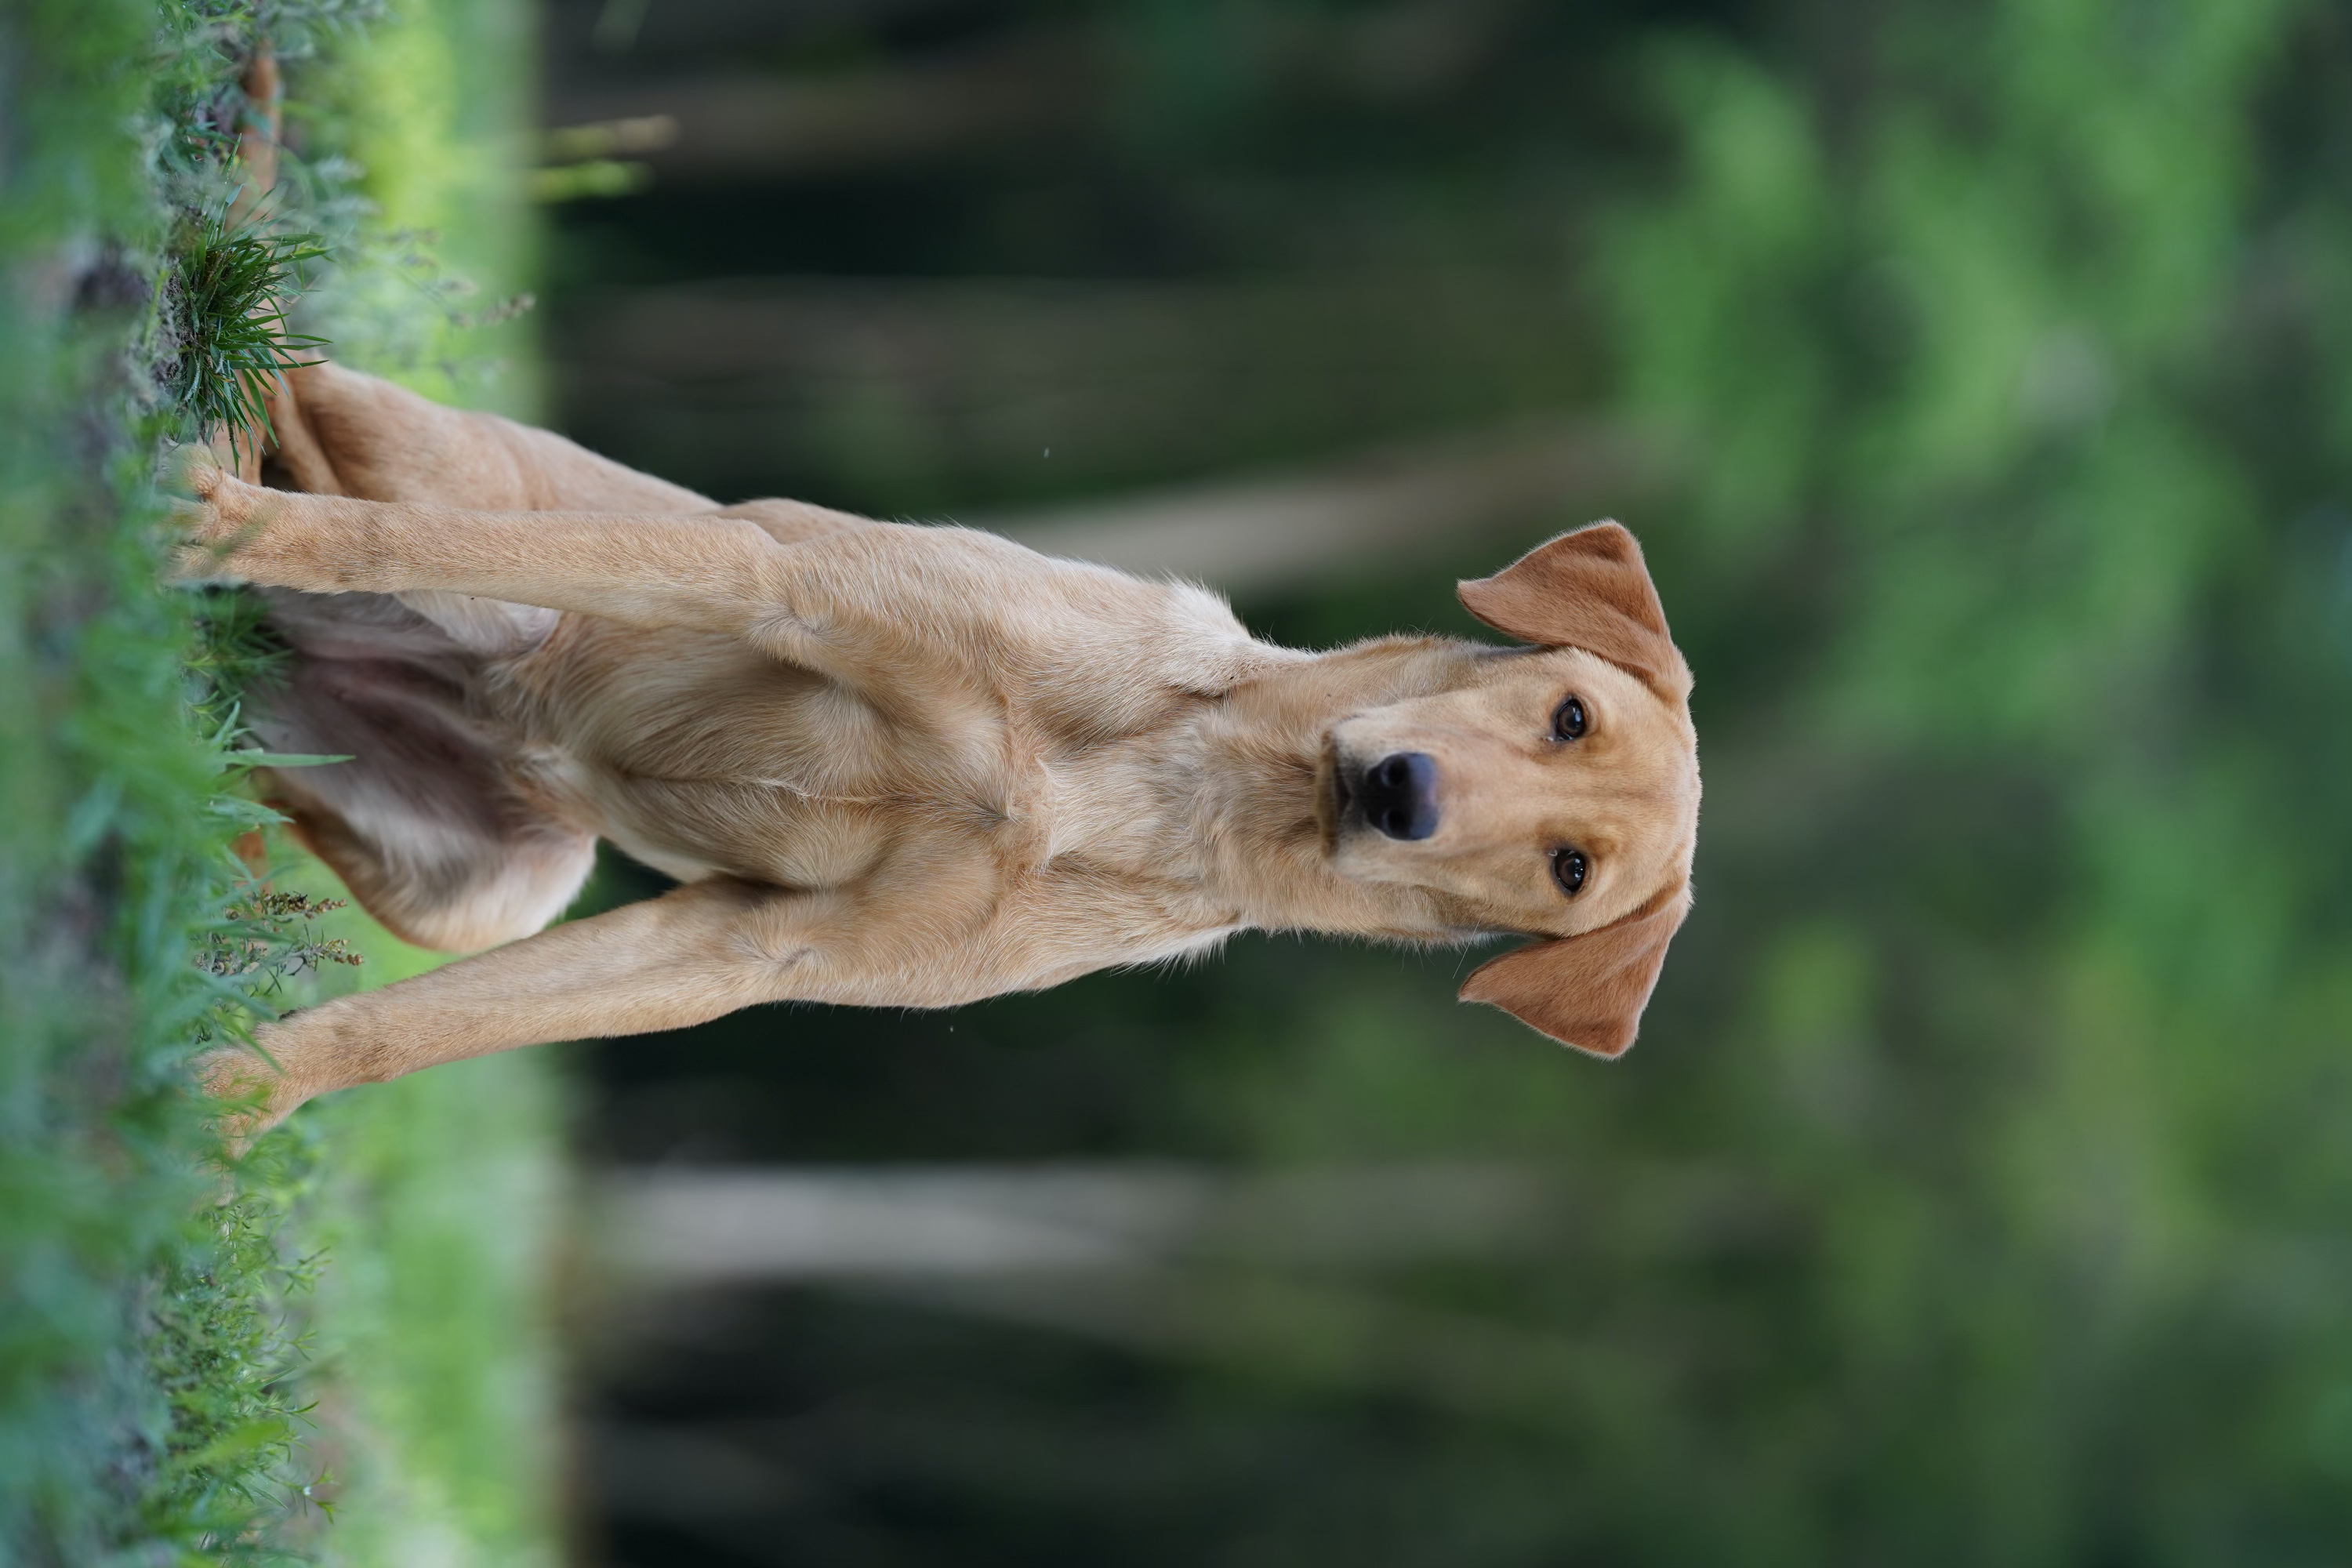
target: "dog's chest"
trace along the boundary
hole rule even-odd
[[[1181,875],[1197,832],[1193,818],[1200,793],[1186,787],[1192,768],[1190,738],[1171,727],[1110,742],[1046,748],[1031,770],[1021,803],[1036,862],[1078,863],[1160,879]]]
[[[796,888],[839,888],[887,875],[910,861],[1011,882],[1057,861],[1165,879],[1184,837],[1185,710],[1197,702],[1176,692],[1112,734],[1062,708],[1052,717],[1015,689],[936,709],[926,724],[895,721],[845,687],[717,638],[674,635],[582,660],[532,692],[533,765],[546,786],[572,798],[599,831],[636,858],[685,880],[721,873]]]

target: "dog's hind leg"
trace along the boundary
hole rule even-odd
[[[563,911],[593,866],[594,837],[535,784],[509,739],[485,718],[474,698],[483,658],[388,595],[311,595],[268,591],[272,625],[291,647],[283,679],[259,683],[248,694],[249,721],[257,739],[270,752],[341,755],[351,761],[268,771],[261,780],[265,799],[293,820],[297,837],[334,871],[368,912],[409,942],[443,951],[475,951],[536,932]]]
[[[270,773],[268,797],[373,915],[406,940],[440,950],[472,951],[537,932],[563,910],[593,865],[593,836],[538,791],[511,739],[485,720],[474,695],[488,662],[530,652],[554,628],[556,611],[478,595],[421,588],[391,594],[270,592],[271,622],[295,654],[283,684],[254,691],[248,710],[256,733],[273,752],[350,755],[350,762]],[[452,410],[376,378],[327,363],[290,371],[271,392],[277,446],[265,476],[276,489],[355,499],[504,510],[691,517],[718,512],[710,500],[593,455],[561,437],[496,416]],[[864,525],[862,521],[790,502],[763,502],[730,513],[786,541]]]
[[[716,510],[716,501],[599,456],[559,436],[493,415],[451,409],[388,382],[329,362],[289,371],[270,390],[270,414],[278,436],[275,488],[388,501],[428,502],[479,510],[682,514]]]
[[[254,693],[249,711],[256,733],[271,751],[349,755],[349,763],[271,771],[264,782],[269,798],[370,913],[406,941],[443,951],[474,951],[537,932],[562,912],[593,868],[594,837],[537,798],[509,742],[483,720],[471,695],[485,661],[529,651],[554,627],[553,612],[478,596],[421,591],[415,594],[270,595],[271,623],[294,652],[285,681]],[[705,511],[709,500],[595,456],[558,437],[493,416],[449,409],[383,380],[324,363],[288,372],[268,397],[277,447],[264,474],[278,489],[386,500],[436,500],[525,510]]]
[[[491,415],[452,410],[392,384],[331,363],[292,370],[270,389],[269,406],[278,442],[265,477],[276,489],[375,500],[425,502],[490,511],[560,510],[676,517],[705,513],[751,521],[782,543],[869,525],[867,520],[790,500],[756,500],[722,508],[706,497],[598,456],[561,437]]]
[[[327,362],[289,370],[270,385],[267,397],[277,444],[263,476],[275,489],[387,501],[429,502],[492,510],[692,513],[715,510],[715,501],[593,454],[558,436],[493,415],[448,408],[391,383]],[[555,616],[528,607],[472,596],[420,591],[396,597],[472,651],[493,657],[525,652],[551,630]]]

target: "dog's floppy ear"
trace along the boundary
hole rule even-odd
[[[1572,647],[1585,649],[1631,671],[1669,703],[1686,700],[1693,681],[1689,668],[1671,639],[1663,608],[1633,535],[1615,521],[1604,521],[1552,538],[1492,577],[1459,583],[1457,592],[1463,605],[1486,625],[1521,640],[1544,647]]]
[[[1458,993],[1462,1001],[1494,1005],[1555,1040],[1593,1055],[1615,1058],[1635,1041],[1640,1019],[1657,980],[1669,944],[1691,906],[1691,894],[1685,881],[1609,926],[1574,936],[1537,942],[1490,961],[1473,973]]]

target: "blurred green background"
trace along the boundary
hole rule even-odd
[[[1183,973],[1116,975],[938,1016],[768,1009],[682,1035],[595,1046],[584,1142],[618,1184],[744,1165],[988,1181],[1058,1172],[1106,1192],[1162,1177],[1229,1218],[1105,1264],[787,1268],[624,1288],[583,1310],[583,1532],[614,1564],[2335,1563],[2352,1543],[2352,12],[2283,0],[1738,0],[1643,6],[1629,0],[553,0],[545,19],[551,195],[547,380],[562,424],[612,455],[729,497],[779,492],[888,516],[954,516],[1206,574],[1267,636],[1315,645],[1410,626],[1475,635],[1450,591],[1555,530],[1614,513],[1640,534],[1693,667],[1707,785],[1697,900],[1632,1057],[1602,1066],[1450,999],[1468,959],[1256,939]],[[1349,534],[1356,501],[1411,495],[1412,524]],[[1233,517],[1297,549],[1214,544]],[[608,897],[650,885],[615,863]]]

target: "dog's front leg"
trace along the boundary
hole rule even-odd
[[[1129,670],[1147,660],[1150,686],[1214,694],[1269,662],[1296,658],[1252,642],[1219,600],[1195,591],[1039,555],[1006,540],[964,529],[866,522],[812,509],[797,528],[771,514],[779,502],[741,509],[746,515],[638,516],[546,511],[499,512],[268,491],[201,467],[185,476],[197,495],[177,566],[185,577],[228,577],[311,592],[455,593],[649,626],[689,626],[738,637],[777,657],[838,679],[893,709],[948,679],[993,689],[1016,673]]]
[[[785,890],[720,879],[679,887],[665,896],[567,924],[375,991],[333,1000],[260,1026],[255,1037],[266,1057],[240,1046],[217,1048],[199,1060],[198,1072],[209,1092],[242,1103],[226,1125],[232,1144],[240,1147],[315,1095],[362,1083],[387,1080],[439,1063],[550,1041],[636,1034],[688,1026],[793,992],[795,971],[814,953],[809,899]]]
[[[244,582],[315,593],[433,591],[472,595],[650,626],[689,626],[752,638],[782,615],[768,586],[784,548],[756,521],[708,514],[651,516],[547,511],[501,512],[278,491],[248,485],[200,460],[178,476],[198,500],[180,509],[184,535],[173,568],[184,580]]]

